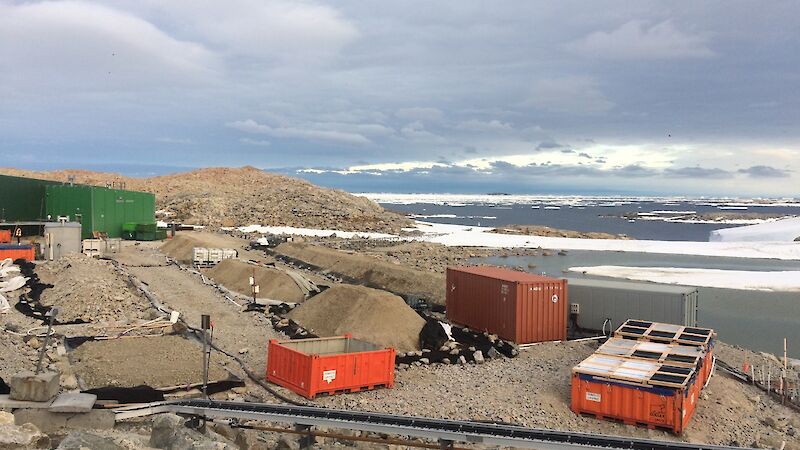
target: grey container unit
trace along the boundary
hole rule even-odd
[[[81,239],[82,231],[82,224],[75,222],[48,222],[44,224],[44,234],[43,259],[48,260],[58,260],[64,255],[71,253],[80,253],[82,241]]]
[[[693,327],[697,326],[698,289],[694,287],[636,282],[589,279],[567,279],[570,295],[570,313],[580,328],[601,331],[607,318],[611,323],[606,325],[605,331],[612,331],[629,319],[635,319],[674,324]]]

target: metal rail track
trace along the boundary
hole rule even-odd
[[[449,420],[304,406],[201,400],[180,400],[125,407],[115,410],[117,420],[168,412],[212,419],[223,419],[258,420],[299,425],[346,429],[430,439],[445,443],[461,442],[550,450],[561,450],[579,448],[653,450],[716,450],[739,448],[734,447],[652,440],[521,427],[517,426],[454,420]]]

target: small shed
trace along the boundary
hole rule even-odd
[[[80,253],[82,240],[82,228],[81,224],[73,222],[47,222],[44,226],[44,245],[42,249],[43,259],[52,261],[60,259],[62,256],[71,253]]]

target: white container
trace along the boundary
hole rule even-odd
[[[238,250],[227,248],[209,248],[195,247],[193,250],[193,264],[196,266],[206,267],[215,265],[226,259],[233,259],[238,257]]]

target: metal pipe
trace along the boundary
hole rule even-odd
[[[49,319],[45,338],[41,348],[35,372],[38,375],[41,371],[44,356],[49,345],[51,335],[52,327],[54,323],[55,319],[59,312],[56,307],[52,307],[46,314]]]

